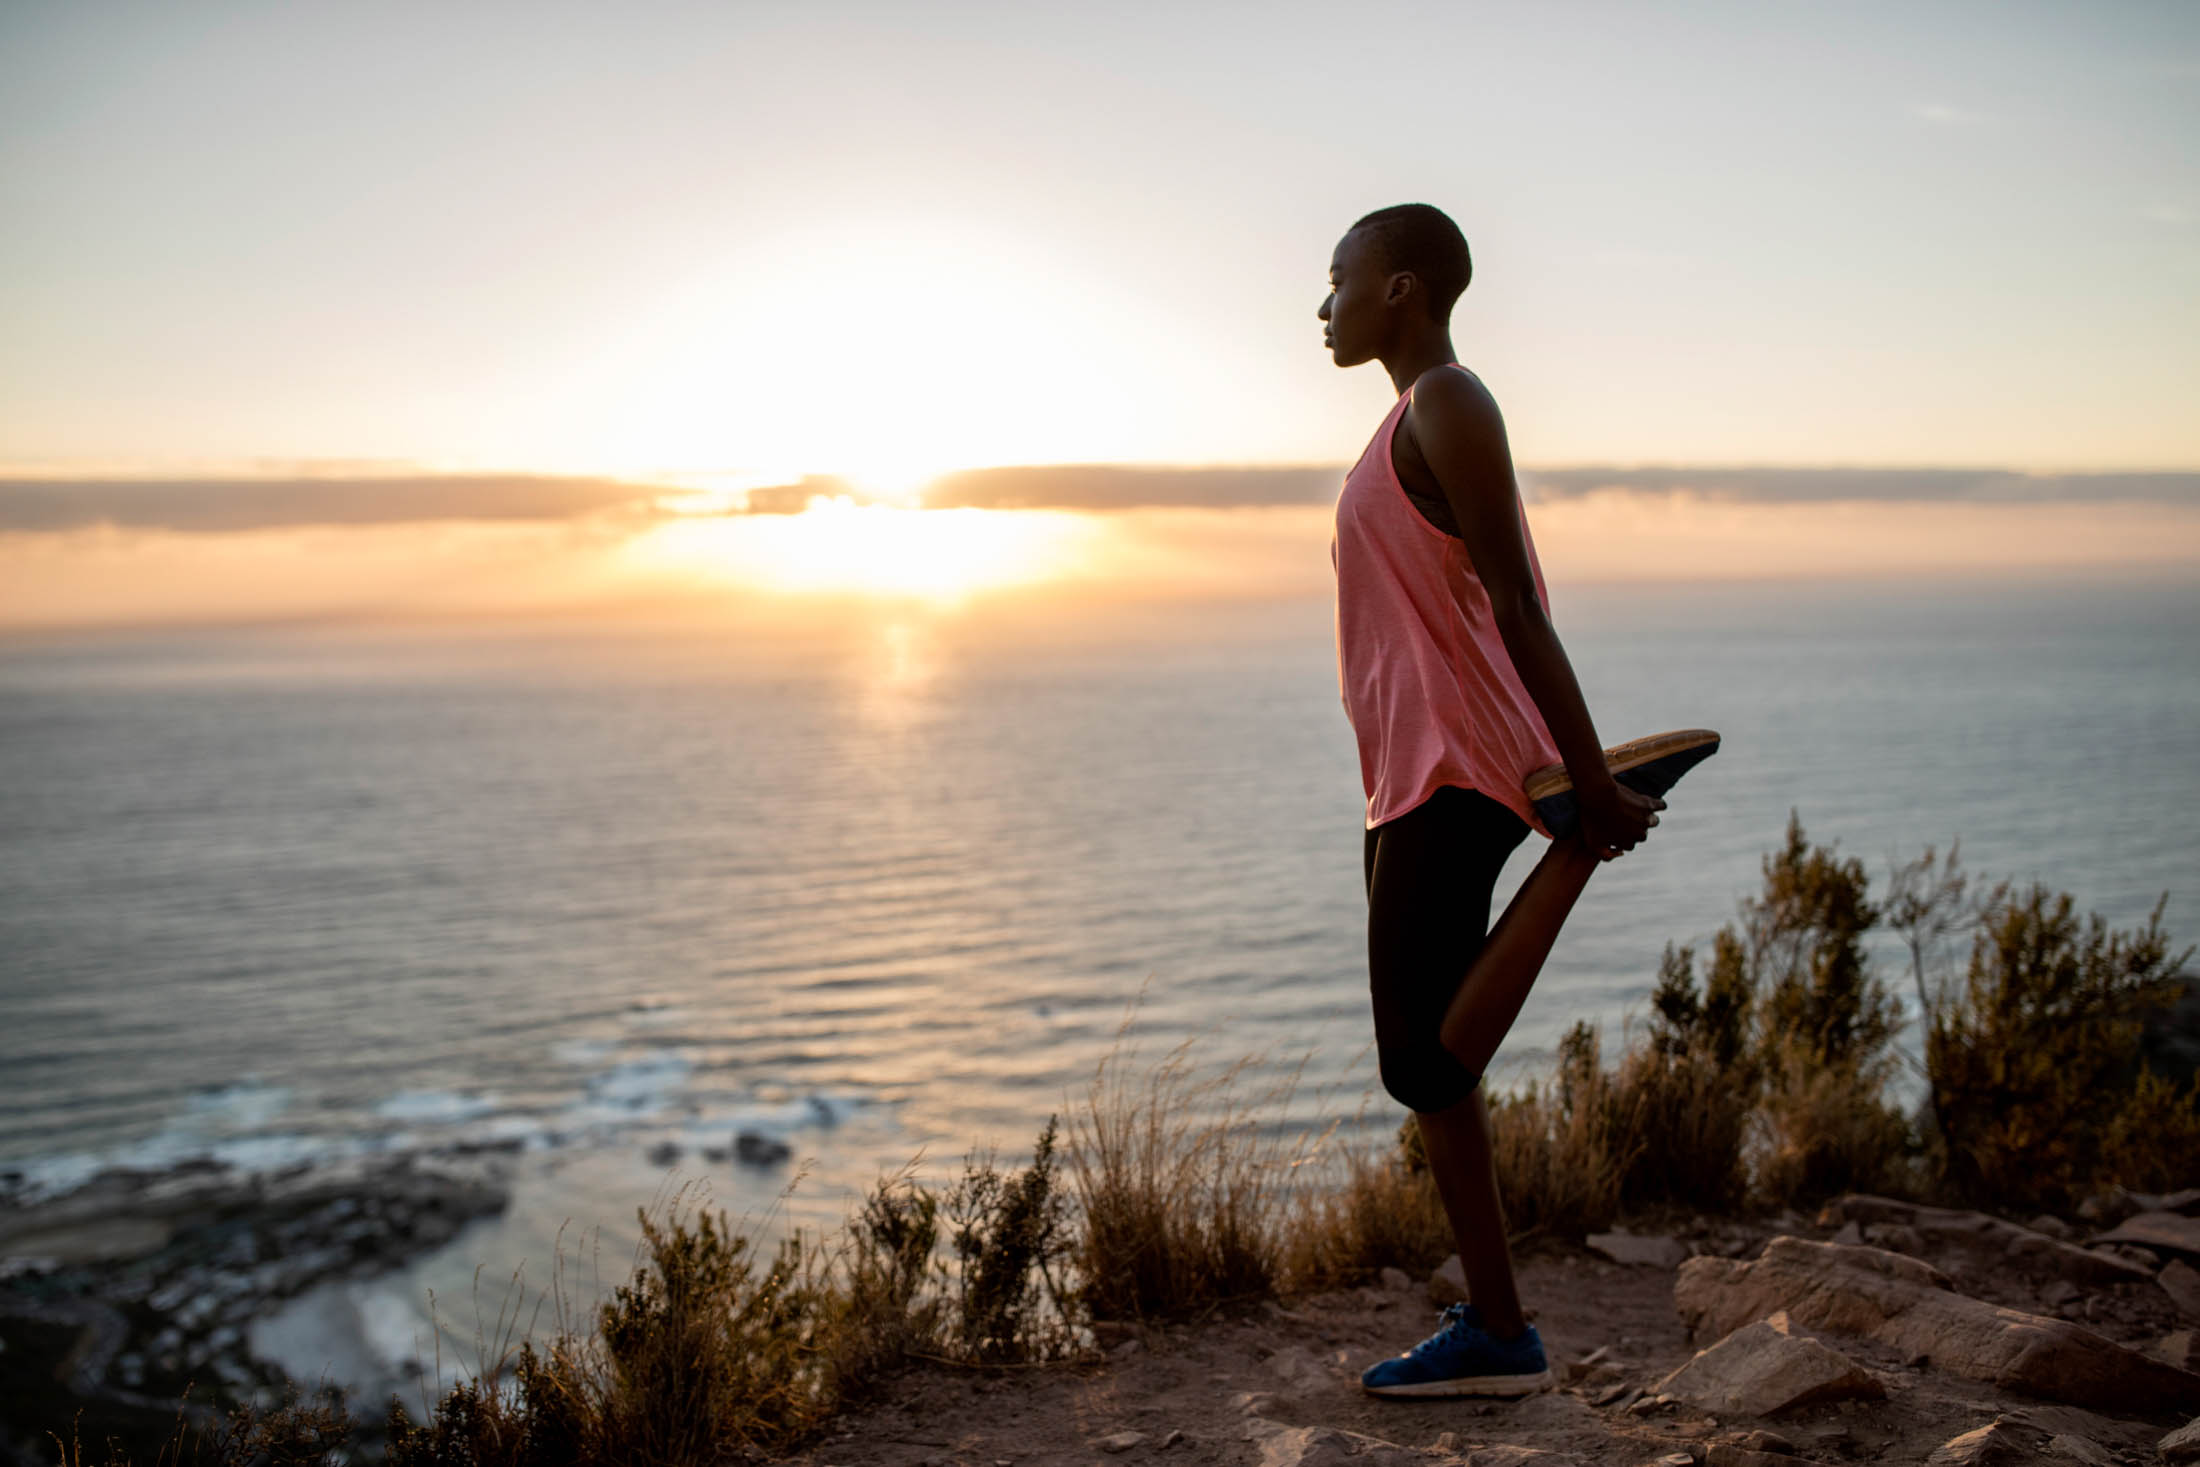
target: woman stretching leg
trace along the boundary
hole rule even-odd
[[[1336,247],[1320,318],[1338,366],[1380,361],[1400,395],[1346,481],[1336,512],[1337,632],[1341,693],[1357,737],[1367,801],[1365,849],[1371,993],[1384,1088],[1415,1113],[1473,1300],[1447,1312],[1442,1329],[1406,1354],[1370,1367],[1362,1385],[1382,1395],[1513,1395],[1540,1388],[1551,1379],[1540,1341],[1522,1315],[1506,1242],[1480,1079],[1596,865],[1634,848],[1655,824],[1664,801],[1623,787],[1610,772],[1576,680],[1553,629],[1497,406],[1480,381],[1456,362],[1447,320],[1472,271],[1466,243],[1449,218],[1427,205],[1404,205],[1362,218]],[[1523,789],[1528,775],[1560,761],[1571,781],[1576,830],[1554,844],[1486,935],[1493,885],[1506,857],[1541,821]]]

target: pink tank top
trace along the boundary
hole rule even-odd
[[[1478,790],[1542,831],[1522,788],[1526,774],[1559,760],[1543,718],[1522,685],[1499,635],[1488,595],[1471,563],[1463,541],[1430,525],[1406,494],[1393,466],[1392,439],[1412,396],[1403,393],[1349,474],[1337,502],[1332,557],[1337,580],[1336,635],[1341,695],[1356,737],[1367,803],[1367,828],[1398,818],[1447,784]],[[1543,579],[1523,511],[1521,525],[1539,602],[1549,611]]]

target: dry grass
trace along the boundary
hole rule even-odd
[[[1205,1079],[1193,1074],[1189,1045],[1181,1045],[1139,1079],[1126,1074],[1121,1047],[1099,1067],[1084,1107],[1071,1117],[1069,1151],[1081,1226],[1074,1252],[1085,1304],[1096,1319],[1179,1318],[1230,1301],[1273,1295],[1284,1281],[1289,1189],[1293,1169],[1307,1156],[1307,1145],[1259,1122],[1284,1110],[1290,1087],[1250,1105],[1235,1093],[1244,1064]]]

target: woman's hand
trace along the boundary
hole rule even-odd
[[[1576,797],[1580,815],[1578,836],[1600,861],[1608,861],[1630,850],[1646,838],[1650,828],[1658,824],[1657,812],[1667,807],[1665,800],[1631,791],[1608,777],[1587,788],[1576,781]]]

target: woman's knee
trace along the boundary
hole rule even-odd
[[[1381,1047],[1378,1056],[1380,1077],[1386,1093],[1408,1109],[1420,1113],[1436,1113],[1448,1110],[1472,1094],[1481,1078],[1439,1046],[1430,1045],[1403,1051]]]

